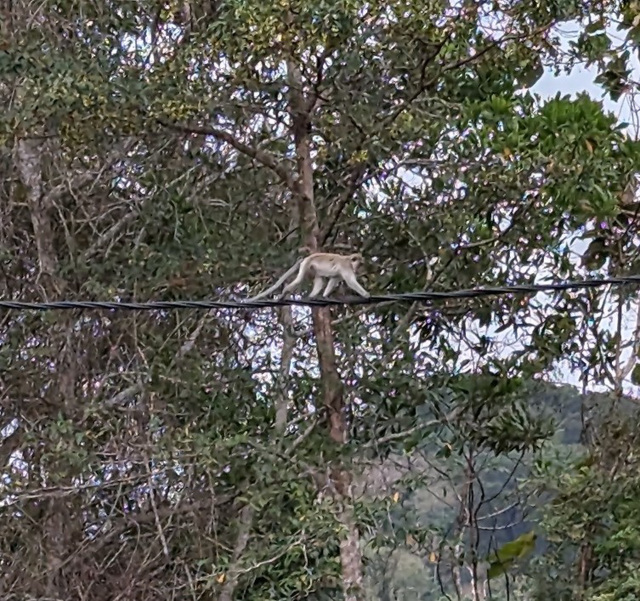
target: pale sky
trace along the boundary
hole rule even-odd
[[[601,100],[605,108],[617,115],[620,121],[632,122],[631,108],[628,97],[624,96],[616,103],[604,97],[602,87],[593,83],[598,71],[592,67],[588,69],[580,68],[574,68],[570,74],[555,77],[548,69],[532,90],[536,93],[540,94],[543,98],[555,96],[558,92],[571,95],[572,97],[581,92],[586,92],[596,100]],[[568,47],[569,41],[576,38],[580,28],[575,22],[562,25],[559,30],[563,39],[563,46]],[[636,56],[632,57],[632,63],[635,68],[633,76],[636,81],[640,79],[640,64]],[[608,30],[609,35],[619,42],[623,42],[623,36],[613,27]],[[639,132],[628,132],[631,134]]]

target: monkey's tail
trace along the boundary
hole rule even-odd
[[[303,259],[298,259],[294,265],[286,272],[281,277],[275,284],[266,290],[253,297],[246,299],[246,302],[252,302],[268,295],[278,289],[298,268]]]

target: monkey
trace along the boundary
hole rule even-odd
[[[298,273],[295,279],[284,287],[280,298],[300,285],[306,276],[313,275],[314,282],[310,298],[317,296],[323,285],[323,278],[330,278],[323,294],[325,298],[333,291],[341,279],[353,290],[365,298],[369,298],[370,294],[358,283],[355,273],[363,258],[359,253],[346,256],[329,253],[312,253],[304,259],[298,261],[271,287],[256,296],[249,298],[246,302],[252,302],[270,294],[282,285],[297,269]]]
[[[302,261],[296,278],[283,288],[283,294],[292,291],[301,284],[307,274],[314,274],[314,284],[309,298],[316,297],[323,285],[323,278],[330,278],[322,296],[328,297],[342,278],[349,287],[361,296],[368,298],[369,294],[358,282],[355,274],[359,265],[363,260],[362,254],[357,253],[346,256],[328,253],[313,253]]]

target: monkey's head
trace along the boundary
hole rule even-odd
[[[357,253],[349,255],[349,260],[351,264],[354,273],[363,262],[363,257],[360,253]]]

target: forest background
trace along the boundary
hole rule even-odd
[[[3,310],[0,314],[0,594],[1,600],[397,600],[492,599],[622,601],[640,596],[640,487],[637,388],[640,378],[640,309],[635,285],[406,303],[197,311]],[[520,0],[274,0],[111,0],[15,0],[0,4],[0,301],[241,299],[268,286],[307,249],[364,254],[361,282],[375,295],[561,281],[640,274],[638,105],[640,1]],[[577,70],[594,94],[564,95],[557,76]],[[623,108],[627,123],[603,106],[599,95]]]

